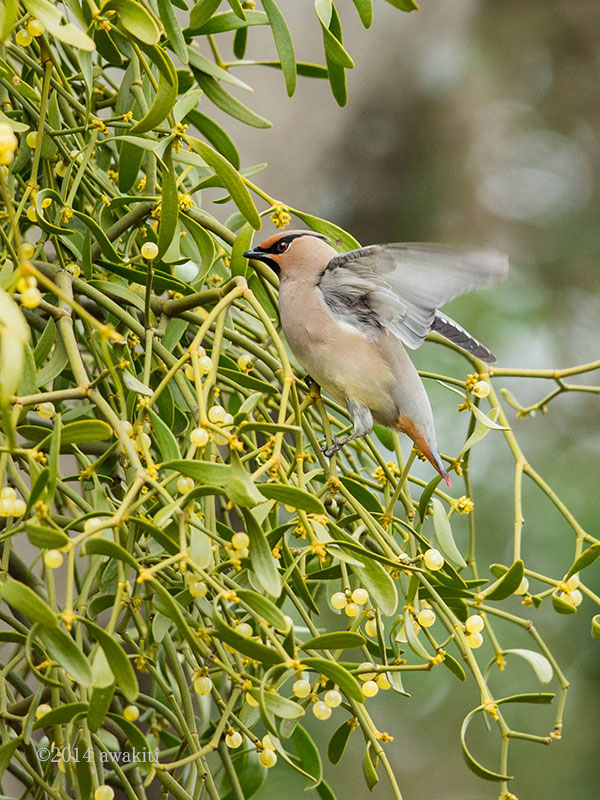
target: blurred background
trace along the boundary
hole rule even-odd
[[[500,367],[557,368],[600,358],[599,268],[600,254],[600,7],[597,0],[559,1],[423,0],[421,11],[406,15],[377,0],[373,28],[364,32],[350,0],[337,3],[342,20],[345,45],[357,64],[348,74],[350,100],[346,109],[337,108],[326,81],[301,79],[296,97],[287,99],[281,74],[275,70],[245,71],[256,91],[249,105],[274,123],[272,130],[256,131],[226,118],[227,127],[240,147],[244,166],[269,161],[260,186],[281,201],[338,223],[364,244],[392,241],[436,241],[498,247],[510,254],[512,273],[503,287],[456,300],[447,310],[498,354]],[[568,698],[563,740],[548,748],[528,743],[513,743],[509,771],[519,777],[510,786],[520,800],[551,799],[598,800],[600,781],[598,706],[600,646],[590,638],[590,619],[597,609],[586,599],[575,616],[556,616],[548,602],[539,609],[522,609],[516,597],[512,611],[533,619],[573,685]],[[498,787],[474,777],[462,761],[458,730],[465,711],[479,703],[474,684],[461,685],[445,669],[404,680],[412,699],[386,693],[369,702],[380,728],[396,737],[388,747],[405,800],[480,800],[498,797]],[[547,413],[521,419],[506,409],[527,457],[593,535],[599,536],[600,395],[571,392],[552,401]],[[479,536],[479,564],[512,561],[512,492],[514,463],[501,434],[492,432],[473,453],[474,499]],[[558,577],[572,564],[575,535],[537,487],[525,482],[524,556],[527,567]],[[322,748],[325,771],[344,800],[368,797],[361,773],[362,743],[356,733],[339,768],[327,764],[325,744],[341,720],[311,726]],[[322,63],[322,36],[310,2],[282,0],[279,5],[293,31],[297,59]],[[468,419],[456,415],[457,397],[428,381],[442,451],[455,453],[463,439]],[[420,368],[465,378],[465,362],[443,348],[428,343],[413,356]],[[542,690],[529,666],[511,661],[495,684],[500,694]],[[528,379],[499,379],[526,406],[553,388],[550,382]],[[497,737],[488,746],[483,725],[470,733],[475,752],[490,768],[497,768]],[[524,709],[528,729],[546,735],[552,724],[554,709]],[[288,800],[305,797],[302,778],[281,767],[280,790]],[[268,29],[252,28],[247,58],[255,57],[273,44]],[[510,631],[503,646],[532,647],[530,638]],[[584,575],[591,588],[600,591],[599,570],[594,566]],[[383,778],[372,796],[384,800],[392,795]],[[598,385],[599,372],[572,381]],[[256,798],[275,797],[272,781]],[[466,543],[466,523],[456,534],[461,544]]]

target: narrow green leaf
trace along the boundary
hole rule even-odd
[[[297,725],[291,737],[302,767],[313,779],[317,784],[321,781],[323,772],[321,759],[319,750],[312,738],[302,725]]]
[[[8,576],[4,582],[0,584],[0,597],[17,611],[23,614],[33,623],[37,622],[45,626],[52,627],[57,625],[57,617],[48,605],[27,585]]]
[[[161,31],[154,18],[144,6],[134,0],[109,0],[103,7],[103,11],[116,10],[118,14],[118,21],[123,28],[136,39],[149,46],[156,45],[160,39]]]
[[[446,653],[443,662],[444,666],[448,669],[463,683],[466,679],[466,675],[464,670],[460,663],[451,655],[448,653]]]
[[[81,443],[105,441],[113,437],[112,427],[102,420],[94,420],[86,419],[68,423],[62,426],[60,441],[61,447],[68,445]],[[38,449],[44,450],[51,447],[52,438],[52,433],[39,441]]]
[[[342,666],[332,661],[312,657],[302,659],[302,666],[312,671],[326,676],[343,691],[346,696],[360,703],[364,703],[364,697],[361,687],[355,678]]]
[[[423,645],[419,639],[413,627],[413,618],[409,610],[407,609],[404,616],[404,628],[407,641],[411,649],[419,657],[427,661],[430,659],[431,655]]]
[[[416,0],[385,0],[390,4],[396,8],[403,11],[408,12],[415,10],[419,10],[419,7],[415,1]]]
[[[326,513],[326,509],[318,497],[296,487],[281,484],[267,483],[261,483],[257,485],[259,490],[265,497],[275,500],[285,505],[311,513],[322,515]]]
[[[600,614],[597,614],[592,617],[591,634],[592,638],[596,641],[600,641]]]
[[[372,0],[352,0],[357,10],[362,23],[365,28],[369,28],[372,23],[373,15]]]
[[[371,792],[375,785],[380,781],[376,771],[375,765],[373,762],[371,754],[371,746],[369,742],[365,748],[362,760],[362,768],[365,781]]]
[[[573,575],[594,563],[600,556],[600,543],[594,543],[580,554],[580,555],[575,561],[565,576],[565,580],[567,580]]]
[[[330,27],[334,12],[334,7],[331,0],[315,0],[315,9],[322,28],[325,51],[327,58],[345,68],[354,68],[354,62],[344,48],[341,42],[332,31]]]
[[[328,77],[334,98],[340,107],[344,107],[347,102],[347,96],[346,73],[345,66],[335,57],[337,50],[332,51],[331,46],[331,42],[339,42],[340,47],[342,42],[342,32],[341,23],[335,5],[331,4],[331,19],[329,30],[332,36],[329,41],[324,33],[325,43],[325,57],[328,73]]]
[[[353,720],[347,720],[338,727],[329,741],[327,752],[329,761],[333,764],[339,763],[345,751],[350,736],[354,727],[350,724]]]
[[[209,99],[219,108],[226,113],[249,126],[261,129],[272,128],[272,123],[249,108],[223,88],[220,82],[214,78],[204,73],[196,71],[195,74],[196,80]]]
[[[539,681],[544,684],[548,683],[552,680],[553,674],[552,666],[548,660],[543,654],[527,649],[510,649],[502,651],[504,655],[513,654],[522,658],[530,664],[534,670]]]
[[[503,431],[510,429],[497,423],[489,416],[488,416],[476,406],[472,404],[471,409],[479,424],[492,430],[501,430]]]
[[[246,20],[242,20],[232,12],[225,12],[214,15],[201,26],[197,27],[192,25],[192,19],[190,19],[190,26],[184,33],[189,36],[205,35],[226,32],[249,26],[269,24],[267,14],[257,11],[248,11],[246,14]],[[197,18],[201,15],[198,13]]]
[[[139,572],[140,567],[133,556],[119,544],[108,539],[100,538],[89,538],[85,544],[85,551],[87,555],[94,555],[96,554],[105,555],[111,558],[115,558],[129,565],[135,570]]]
[[[116,682],[126,699],[132,702],[136,699],[139,691],[137,679],[132,666],[125,652],[113,635],[109,635],[106,631],[89,620],[84,618],[78,618],[85,625],[103,650],[115,678]]]
[[[70,636],[62,629],[55,625],[46,628],[43,624],[36,631],[37,636],[44,644],[49,654],[76,681],[83,686],[90,686],[92,682],[92,675],[90,667],[84,655]]]
[[[27,509],[26,514],[29,514],[31,510],[35,505],[35,504],[41,497],[47,485],[49,478],[49,471],[48,467],[44,467],[38,475],[33,484],[27,504]]]
[[[70,539],[63,531],[47,527],[36,522],[28,520],[25,524],[28,540],[35,546],[41,548],[59,548],[63,547],[69,543]]]
[[[464,443],[459,454],[459,457],[463,455],[485,437],[491,429],[488,425],[484,425],[478,422],[473,432]],[[486,416],[490,420],[495,423],[499,414],[499,408],[492,408]]]
[[[254,233],[254,229],[247,221],[238,232],[232,247],[231,256],[231,275],[236,276],[240,275],[245,277],[248,267],[248,260],[243,257],[243,253],[251,248]]]
[[[325,650],[352,649],[364,646],[366,641],[360,633],[351,631],[336,631],[314,637],[301,644],[301,649],[305,651],[314,650]]]
[[[375,494],[358,482],[348,477],[341,477],[340,481],[357,501],[363,506],[363,508],[371,513],[382,514],[384,510],[379,499]]]
[[[63,14],[59,7],[45,0],[23,0],[23,4],[32,16],[42,22],[48,33],[66,44],[85,51],[93,51],[95,47],[93,40],[82,30],[73,23],[62,24]]]
[[[221,3],[221,0],[198,0],[191,10],[190,15],[190,28],[194,29],[202,27],[213,15]]]
[[[240,175],[233,167],[229,161],[208,145],[194,137],[187,136],[186,139],[195,151],[212,167],[224,186],[229,192],[234,202],[247,221],[257,230],[261,228],[261,221],[251,196]]]
[[[154,434],[161,457],[165,461],[182,459],[177,440],[171,430],[156,413],[150,407],[147,410],[151,420]]]
[[[88,708],[88,703],[76,702],[62,705],[45,714],[34,723],[33,728],[35,730],[42,728],[49,728],[55,725],[59,725],[69,723],[78,716],[83,716]]]
[[[239,652],[253,659],[266,664],[277,664],[282,662],[283,658],[279,652],[249,637],[242,636],[238,633],[222,619],[216,608],[214,608],[212,620],[215,627],[215,635],[220,639],[236,649]]]
[[[272,715],[285,719],[298,719],[304,716],[305,712],[303,707],[294,701],[272,692],[264,692],[264,701],[266,709]]]
[[[450,521],[440,500],[434,497],[432,502],[433,504],[433,521],[436,540],[440,550],[445,558],[462,568],[466,567],[466,563],[462,555],[456,545],[452,533]]]
[[[250,538],[250,545],[249,552],[252,568],[259,582],[265,591],[272,596],[279,597],[281,593],[281,580],[280,575],[274,563],[274,559],[267,539],[262,529],[248,508],[240,508],[244,520],[247,533]]]
[[[524,564],[522,560],[517,560],[504,575],[481,593],[486,600],[493,600],[497,601],[506,599],[518,588],[524,576]]]
[[[469,724],[474,715],[483,709],[478,707],[467,714],[462,724],[460,734],[463,756],[468,767],[473,772],[479,777],[485,780],[498,782],[503,781],[508,781],[512,780],[512,776],[497,773],[487,769],[479,762],[474,758],[467,746],[466,741],[466,735]]]
[[[558,594],[554,593],[552,595],[552,604],[555,611],[560,614],[567,615],[573,614],[577,612],[577,607],[572,603],[565,599]]]
[[[419,502],[419,517],[422,523],[423,522],[429,506],[430,500],[435,490],[441,481],[441,475],[436,475],[427,485],[423,490]]]
[[[342,251],[352,250],[360,248],[360,243],[348,233],[338,226],[332,223],[299,210],[290,208],[291,212],[305,223],[313,230],[326,236],[331,239],[331,244]]]
[[[285,20],[280,10],[274,0],[262,0],[263,7],[268,17],[282,68],[286,86],[287,94],[291,97],[294,93],[296,86],[296,63],[293,43],[291,35]]]
[[[0,746],[0,780],[1,780],[7,768],[11,762],[16,751],[22,745],[22,741],[20,737],[15,737],[14,739],[10,739]]]
[[[178,216],[179,211],[178,204],[179,199],[176,180],[176,176],[173,163],[172,144],[167,150],[163,159],[165,166],[162,172],[162,187],[161,212],[158,236],[158,258],[162,257],[170,245],[177,230]]]
[[[173,4],[168,0],[157,0],[157,6],[160,18],[167,35],[167,41],[169,46],[177,56],[180,61],[184,64],[188,64],[188,50],[176,15],[173,9]]]
[[[351,565],[351,569],[358,578],[361,584],[369,593],[371,601],[374,606],[378,607],[385,616],[392,616],[397,608],[398,598],[396,587],[393,580],[377,560],[365,548],[360,551],[360,560],[365,563],[363,568],[356,565]],[[354,550],[355,540],[339,527],[329,526],[333,536],[336,540],[348,545]]]
[[[239,170],[240,166],[240,157],[235,144],[226,131],[212,119],[198,110],[194,109],[188,113],[187,118],[193,126],[197,128],[213,147],[231,163],[235,169]]]
[[[288,623],[280,609],[271,601],[266,597],[259,594],[251,590],[239,589],[235,591],[240,599],[252,608],[261,617],[274,627],[281,632],[287,631],[289,626]]]
[[[160,125],[165,120],[172,109],[177,98],[177,92],[178,82],[176,70],[171,60],[162,48],[156,45],[152,47],[143,46],[144,50],[158,68],[159,74],[158,89],[148,113],[130,129],[130,134],[143,133],[152,130]]]
[[[212,462],[196,461],[179,459],[164,462],[161,466],[162,468],[171,469],[183,475],[191,477],[200,484],[205,484],[217,486],[225,486],[232,477],[232,469],[230,465],[221,464]]]

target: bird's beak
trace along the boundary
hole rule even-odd
[[[252,259],[263,260],[265,254],[255,250],[249,250],[243,253],[243,258]]]
[[[280,268],[276,261],[263,251],[254,249],[255,250],[249,250],[243,253],[243,257],[249,259],[254,259],[263,262],[267,266],[274,271],[276,275],[280,276]]]

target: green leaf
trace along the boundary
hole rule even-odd
[[[293,43],[291,35],[285,20],[280,10],[274,0],[262,0],[263,7],[268,17],[282,68],[286,86],[287,94],[291,97],[294,93],[296,86],[296,63]]]
[[[48,467],[44,467],[40,472],[34,482],[27,502],[27,507],[26,514],[29,514],[31,510],[42,495],[47,485],[49,478],[49,471]]]
[[[375,766],[372,759],[371,752],[371,746],[369,742],[365,748],[362,760],[362,765],[363,775],[370,792],[379,781]]]
[[[275,500],[285,505],[311,513],[322,515],[326,514],[326,510],[319,498],[307,492],[296,487],[281,484],[267,483],[261,483],[256,486],[264,496],[270,499]]]
[[[245,469],[236,451],[232,449],[230,457],[231,462],[232,476],[225,487],[225,491],[230,500],[239,506],[251,508],[262,503],[262,497],[249,474]]]
[[[334,13],[334,7],[331,0],[315,0],[315,9],[322,28],[326,57],[333,62],[345,68],[354,68],[354,62],[344,48],[341,42],[330,28],[331,21]]]
[[[302,666],[307,669],[327,677],[343,691],[346,696],[360,703],[364,703],[364,697],[361,687],[355,678],[342,666],[332,661],[311,657],[302,659]]]
[[[249,637],[242,636],[238,633],[222,619],[216,608],[214,608],[212,618],[215,629],[215,635],[220,639],[228,644],[239,652],[264,664],[277,664],[283,661],[282,655],[276,650],[261,643]]]
[[[209,99],[220,109],[231,116],[249,126],[261,129],[272,128],[272,123],[252,110],[228,92],[215,78],[200,72],[196,72],[195,76],[198,83]]]
[[[0,585],[0,597],[17,611],[23,614],[33,623],[39,623],[44,626],[51,627],[56,626],[58,621],[56,615],[46,603],[27,585],[8,576],[4,582]]]
[[[208,22],[221,3],[221,0],[198,0],[191,10],[190,15],[190,28],[194,29],[202,27],[207,22]]]
[[[2,11],[0,14],[0,42],[4,44],[13,31],[16,19],[18,8],[16,0],[4,0]],[[13,130],[18,131],[18,129],[13,128]],[[6,769],[6,765],[2,771],[2,772]],[[28,126],[25,126],[25,131]],[[1,771],[0,773],[0,780],[1,778]]]
[[[354,727],[350,724],[353,720],[347,720],[338,727],[329,741],[327,752],[329,761],[333,764],[339,763],[344,753],[350,736]]]
[[[326,39],[325,44],[325,55],[328,72],[328,77],[333,95],[338,105],[342,107],[346,105],[347,101],[347,91],[345,66],[338,61],[333,55]],[[335,6],[331,4],[331,19],[329,30],[332,35],[334,41],[338,41],[341,47],[342,39],[342,30],[340,20]]]
[[[119,544],[108,539],[102,538],[88,538],[85,543],[85,551],[87,555],[94,555],[96,554],[105,555],[111,558],[115,558],[129,565],[135,570],[139,572],[140,567],[133,556]]]
[[[228,465],[212,462],[196,461],[180,459],[165,461],[160,467],[167,469],[171,469],[183,475],[191,477],[200,484],[204,484],[224,487],[232,477],[232,467]]]
[[[552,593],[552,604],[555,611],[560,614],[567,615],[573,614],[577,612],[577,607],[572,603],[555,593]]]
[[[441,481],[441,475],[435,475],[423,490],[419,502],[419,517],[422,523],[424,521],[431,498],[435,490]]]
[[[176,70],[171,60],[160,46],[156,45],[152,47],[142,47],[157,67],[159,72],[158,88],[152,104],[146,115],[129,130],[133,134],[147,132],[157,127],[165,120],[172,109],[177,98],[177,92],[178,82]]]
[[[316,636],[301,644],[301,649],[305,651],[312,650],[323,650],[352,649],[364,646],[367,640],[359,633],[351,631],[336,631]]]
[[[235,591],[240,599],[249,606],[262,618],[279,631],[283,632],[287,631],[289,627],[288,622],[279,608],[271,601],[267,598],[251,590],[239,589]]]
[[[104,721],[114,695],[115,685],[115,679],[107,658],[103,650],[100,647],[95,653],[92,664],[92,682],[93,686],[87,716],[88,725],[93,732],[97,731]]]
[[[63,14],[59,7],[45,0],[23,0],[23,4],[32,16],[42,22],[48,33],[64,43],[85,51],[95,51],[95,45],[92,39],[82,30],[73,23],[62,24]]]
[[[176,438],[169,427],[150,407],[147,411],[150,417],[155,437],[161,457],[165,461],[182,459],[178,443]]]
[[[187,136],[186,139],[195,151],[212,167],[224,186],[229,192],[234,202],[247,221],[258,231],[261,226],[261,221],[251,196],[240,175],[227,160],[208,145],[194,137]]]
[[[372,0],[352,0],[359,14],[362,23],[365,28],[369,28],[372,23],[373,15]]]
[[[371,601],[374,606],[378,607],[385,616],[392,616],[396,611],[398,600],[397,591],[393,580],[380,564],[371,555],[368,550],[361,550],[361,559],[364,563],[364,568],[356,565],[351,565],[351,569],[358,578],[360,583],[369,593]],[[339,527],[331,528],[335,539],[349,545],[356,545],[356,541]]]
[[[250,538],[249,554],[252,568],[260,584],[265,591],[272,596],[279,597],[282,589],[280,575],[274,563],[274,559],[267,539],[262,529],[248,508],[240,508],[245,524],[247,533]]]
[[[489,587],[480,593],[486,600],[494,600],[496,601],[503,600],[512,595],[519,586],[524,576],[524,562],[518,559],[510,568],[507,572]]]
[[[87,419],[72,422],[62,426],[60,442],[62,447],[66,445],[103,441],[107,440],[113,437],[113,431],[109,424],[101,420],[93,420]],[[46,436],[39,441],[38,449],[44,450],[50,447],[52,438],[52,434]]]
[[[103,230],[93,218],[77,209],[73,209],[74,216],[81,220],[95,237],[103,254],[109,261],[119,263],[122,261],[121,257],[115,249]],[[41,379],[37,381],[42,385]]]
[[[154,18],[144,6],[134,0],[109,0],[103,7],[103,11],[114,10],[118,11],[118,21],[123,28],[136,39],[149,46],[156,45],[160,39],[161,31]]]
[[[448,653],[446,653],[443,662],[444,666],[448,669],[463,683],[466,679],[466,675],[464,670],[460,663],[451,655]]]
[[[499,782],[512,780],[512,776],[497,773],[487,769],[479,762],[474,758],[467,746],[466,741],[466,733],[471,720],[475,714],[482,710],[482,707],[478,707],[467,714],[462,724],[460,734],[463,756],[469,769],[479,777],[489,781]]]
[[[527,661],[533,668],[539,681],[544,684],[548,683],[552,680],[553,674],[552,665],[545,656],[540,653],[526,649],[510,649],[502,651],[504,655],[513,654],[519,656]]]
[[[172,146],[170,146],[165,153],[164,160],[165,167],[162,172],[162,193],[161,212],[158,236],[158,248],[159,248],[158,259],[164,255],[171,243],[177,231],[178,215],[179,210],[178,203],[179,198],[176,180],[176,176],[173,164]]]
[[[11,762],[16,751],[22,745],[22,741],[20,737],[15,737],[14,739],[10,739],[0,746],[0,781],[4,773]]]
[[[283,719],[298,719],[304,716],[305,712],[303,707],[294,701],[272,692],[264,692],[264,703],[267,711],[271,714],[279,717]]]
[[[19,396],[34,394],[38,389],[37,380],[36,367],[34,354],[28,343],[25,342],[23,352],[24,359],[22,372],[16,393]]]
[[[413,618],[409,610],[407,609],[404,616],[404,629],[407,641],[411,649],[419,657],[427,661],[430,659],[431,655],[423,645],[419,639],[413,627]]]
[[[242,20],[231,12],[220,13],[213,16],[203,25],[197,28],[192,25],[192,18],[190,18],[190,27],[184,32],[191,36],[214,34],[238,29],[244,27],[258,25],[265,25],[269,24],[267,15],[265,13],[256,11],[248,11],[246,14],[246,20]]]
[[[231,275],[234,276],[240,275],[245,277],[248,267],[248,260],[243,257],[243,253],[251,248],[254,230],[247,221],[238,232],[232,247],[231,256]]]
[[[592,617],[591,634],[592,638],[596,641],[600,641],[600,614],[597,614]]]
[[[510,430],[510,428],[501,425],[497,423],[489,416],[488,416],[476,406],[472,404],[471,409],[473,414],[479,423],[485,427],[494,430],[501,430],[503,431]]]
[[[350,478],[341,476],[340,481],[350,493],[363,507],[363,508],[371,513],[382,514],[384,510],[378,497],[361,484]]]
[[[387,0],[387,2],[396,8],[406,12],[409,12],[415,10],[419,10],[419,7],[415,1],[416,0]]]
[[[84,655],[70,636],[62,629],[55,625],[46,627],[42,624],[36,631],[37,636],[44,644],[49,654],[76,681],[83,686],[90,686],[92,682],[92,675],[90,667]]]
[[[24,346],[29,338],[29,327],[21,310],[8,293],[0,290],[0,401],[8,399],[15,391],[20,381],[24,363]]]
[[[307,773],[313,777],[315,783],[319,783],[322,778],[322,764],[319,750],[310,735],[301,725],[297,725],[295,728],[291,738],[294,745],[302,767]]]
[[[131,702],[136,700],[139,690],[138,683],[132,665],[123,649],[113,635],[109,635],[106,631],[89,620],[84,618],[79,619],[85,625],[103,650],[117,684],[126,698]]]
[[[348,233],[338,226],[330,222],[301,211],[289,208],[291,212],[305,223],[313,230],[330,238],[333,246],[343,251],[351,250],[360,248],[359,242]]]
[[[197,128],[214,148],[232,164],[234,168],[239,170],[240,166],[240,157],[235,144],[226,131],[212,119],[198,110],[194,109],[188,113],[187,118],[195,128]]]
[[[69,543],[70,539],[63,531],[47,527],[39,523],[28,520],[25,524],[28,540],[35,546],[39,548],[59,548],[63,547]]]
[[[578,572],[594,563],[600,556],[600,543],[594,543],[580,554],[580,555],[575,561],[565,576],[565,581]]]
[[[279,393],[277,387],[242,372],[221,367],[219,367],[219,376],[230,379],[237,386],[242,386],[249,389],[262,392],[264,394],[271,394],[275,395]],[[254,430],[284,430],[287,432],[298,431],[297,426],[282,426],[272,427],[276,423],[261,423],[253,422]],[[248,424],[243,430],[249,430]]]
[[[166,32],[168,45],[177,56],[180,61],[184,64],[188,64],[188,50],[176,15],[173,9],[173,4],[168,0],[157,0],[157,6],[160,18]]]
[[[489,425],[485,425],[478,422],[473,432],[464,443],[458,457],[460,457],[485,437],[491,429]],[[486,416],[490,421],[495,422],[499,414],[499,408],[496,407],[491,409]]]
[[[78,716],[83,716],[88,708],[88,703],[76,702],[62,705],[45,714],[34,723],[33,728],[35,730],[42,728],[49,728],[56,725],[60,725],[69,723]]]
[[[438,546],[444,557],[460,567],[466,567],[466,563],[462,555],[456,545],[452,533],[450,521],[440,500],[434,497],[432,502],[433,504],[433,520],[435,535]]]

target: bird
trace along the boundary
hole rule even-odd
[[[371,432],[374,422],[408,435],[418,449],[450,487],[451,481],[438,449],[431,406],[423,383],[405,348],[417,349],[432,330],[472,355],[490,364],[496,361],[495,355],[438,307],[472,289],[495,285],[507,277],[508,257],[494,250],[474,250],[435,244],[379,244],[339,253],[324,234],[310,230],[279,231],[242,255],[265,263],[279,276],[279,310],[281,326],[292,352],[311,378],[335,400],[346,405],[354,431],[344,439],[333,437],[332,444],[322,450],[329,459],[346,444]]]

